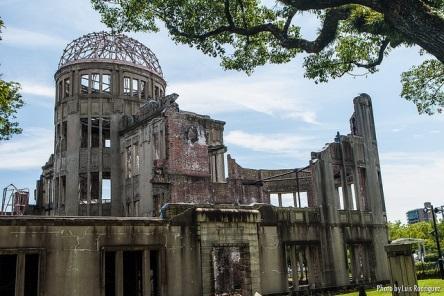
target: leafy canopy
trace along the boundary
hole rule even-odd
[[[16,114],[18,109],[22,107],[24,103],[19,92],[20,88],[19,84],[15,82],[7,82],[1,79],[0,80],[0,140],[6,140],[10,139],[12,135],[21,133],[22,129],[19,126],[18,122],[16,122]],[[1,34],[1,29],[4,25],[2,20],[0,17],[0,32]]]
[[[94,8],[100,12],[103,22],[117,32],[134,31],[158,32],[160,22],[165,25],[172,39],[176,42],[190,45],[208,55],[221,58],[221,65],[226,69],[233,69],[251,73],[256,67],[270,63],[275,64],[287,63],[298,54],[303,52],[307,54],[304,60],[305,76],[319,83],[347,75],[365,75],[377,72],[384,58],[396,47],[417,45],[431,54],[431,58],[402,75],[402,96],[417,105],[419,113],[432,114],[444,107],[444,7],[444,0],[279,0],[275,1],[245,0],[226,0],[220,1],[202,0],[91,0]],[[305,12],[312,13],[321,23],[317,38],[311,41],[304,39],[301,35],[301,26],[296,23],[295,15]]]

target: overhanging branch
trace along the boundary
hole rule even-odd
[[[208,38],[227,33],[235,34],[248,37],[265,32],[269,33],[280,42],[281,46],[288,49],[300,49],[310,53],[318,53],[334,40],[338,29],[339,21],[344,20],[350,15],[350,9],[345,7],[327,10],[322,28],[318,36],[315,40],[311,41],[301,38],[293,38],[288,35],[288,31],[293,17],[296,12],[292,12],[288,17],[283,29],[272,23],[268,23],[257,25],[250,27],[240,27],[235,24],[229,8],[229,0],[224,0],[224,10],[228,25],[220,26],[210,31],[202,33],[185,32],[181,31],[175,26],[167,21],[169,20],[164,20],[167,27],[170,32],[175,35],[199,41],[203,41]]]
[[[381,64],[383,60],[384,56],[384,53],[390,42],[388,39],[384,39],[380,46],[380,48],[378,54],[378,58],[375,60],[371,62],[366,64],[355,62],[353,63],[358,67],[369,69],[373,68]]]

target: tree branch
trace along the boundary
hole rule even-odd
[[[288,29],[290,25],[292,16],[290,14],[283,30],[276,25],[271,23],[262,24],[250,27],[239,27],[234,24],[232,17],[229,11],[229,1],[225,0],[225,9],[228,25],[222,26],[207,32],[199,34],[180,31],[175,27],[167,22],[165,24],[172,34],[188,38],[202,41],[210,37],[225,33],[232,33],[248,37],[263,32],[268,32],[279,41],[282,47],[289,49],[301,49],[309,53],[318,53],[334,40],[338,29],[339,21],[344,20],[350,15],[350,9],[344,7],[335,9],[328,10],[321,30],[318,36],[315,40],[311,41],[301,38],[292,38],[288,36]]]
[[[298,10],[310,10],[321,9],[336,8],[344,5],[353,4],[357,4],[365,6],[380,12],[382,11],[382,7],[381,0],[278,0],[281,2]]]
[[[386,49],[390,42],[388,39],[384,39],[382,43],[381,44],[378,54],[378,58],[372,62],[365,64],[360,63],[356,62],[352,63],[354,64],[358,67],[369,69],[373,68],[376,66],[380,65],[382,62],[384,57],[384,53]]]
[[[293,9],[293,11],[292,9],[287,17],[287,19],[285,23],[284,28],[283,30],[287,37],[288,35],[288,31],[291,24],[292,20],[295,15],[297,11],[298,10]]]

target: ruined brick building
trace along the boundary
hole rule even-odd
[[[389,276],[384,246],[388,240],[383,192],[371,98],[364,93],[353,100],[354,110],[350,120],[350,135],[338,135],[319,152],[313,152],[305,168],[270,170],[245,169],[228,155],[225,163],[226,147],[223,140],[224,122],[179,109],[177,94],[165,95],[167,85],[156,57],[147,47],[128,37],[103,32],[89,34],[70,43],[64,51],[55,75],[56,95],[54,114],[55,134],[54,153],[45,164],[36,188],[37,204],[32,215],[0,217],[0,295],[104,295],[252,295],[257,292],[263,295],[318,294],[362,284],[370,285],[387,281]]]

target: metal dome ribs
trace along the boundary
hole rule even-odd
[[[90,61],[100,61],[115,62],[133,65],[146,69],[162,77],[163,73],[157,58],[153,52],[147,47],[138,41],[125,35],[121,34],[106,32],[95,32],[83,36],[69,43],[62,54],[58,67],[60,68],[67,65],[79,62]]]

